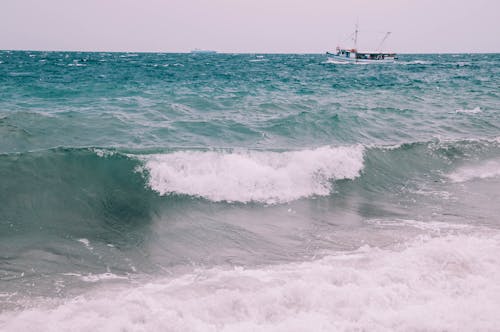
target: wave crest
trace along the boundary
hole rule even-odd
[[[478,165],[468,166],[462,167],[447,176],[454,182],[466,182],[475,179],[484,179],[498,177],[500,176],[500,160],[490,160]]]
[[[310,150],[283,152],[255,151],[181,151],[168,154],[159,154],[146,157],[144,166],[149,174],[149,186],[161,195],[176,193],[202,197],[212,201],[243,202],[261,202],[270,204],[287,202],[301,198],[316,195],[328,195],[332,188],[331,180],[355,179],[363,168],[363,146],[337,147],[326,146]]]

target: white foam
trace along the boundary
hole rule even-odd
[[[480,108],[481,107],[476,107],[473,109],[461,109],[455,110],[455,113],[474,114],[483,112],[482,111]]]
[[[75,277],[85,282],[93,283],[101,281],[112,280],[117,280],[119,279],[124,280],[128,280],[130,279],[126,276],[122,276],[114,274],[110,272],[103,273],[99,274],[91,274],[93,273],[85,274],[70,272],[66,272],[68,273],[61,273],[61,275],[73,277]],[[133,270],[136,271],[135,267],[132,266]]]
[[[82,239],[78,239],[77,241],[83,244],[87,249],[92,250],[93,250],[93,247],[90,245],[90,241],[89,240],[85,238],[80,238]]]
[[[462,167],[447,176],[454,182],[464,182],[469,181],[475,179],[482,179],[498,177],[500,176],[500,160],[490,160],[478,165],[468,166]]]
[[[451,192],[443,190],[433,190],[425,187],[428,187],[424,185],[421,185],[421,188],[414,190],[410,191],[416,194],[425,196],[429,196],[444,200],[455,200],[457,199]]]
[[[500,311],[500,235],[492,231],[488,234],[451,235],[443,237],[423,237],[401,246],[399,250],[364,247],[354,252],[340,253],[315,261],[248,269],[238,268],[229,270],[218,268],[201,270],[175,278],[169,278],[137,286],[126,286],[100,289],[58,305],[36,306],[20,312],[4,312],[0,314],[0,330],[5,331],[129,331],[415,331],[460,331],[497,330]]]
[[[331,180],[346,179],[352,179],[358,176],[363,167],[363,150],[362,146],[344,147],[332,147],[327,146],[309,150],[282,152],[256,151],[209,151],[205,152],[195,151],[182,151],[168,154],[152,155],[145,158],[145,167],[149,174],[149,186],[162,195],[173,193],[191,195],[205,198],[214,201],[247,202],[282,203],[314,195],[329,195],[332,185]]]
[[[424,60],[415,60],[411,61],[400,61],[396,62],[399,63],[407,65],[414,65],[412,64],[420,65],[424,65],[433,64],[433,62]]]
[[[122,279],[126,280],[129,279],[125,276],[120,276],[112,273],[106,272],[108,273],[96,274],[83,275],[79,277],[82,281],[89,282],[96,282],[106,280],[111,280]]]
[[[114,151],[104,149],[96,148],[92,148],[91,151],[92,151],[98,156],[102,158],[105,158],[110,157],[116,154],[116,152]]]
[[[384,228],[389,227],[409,227],[431,232],[432,233],[439,233],[448,231],[453,230],[465,230],[472,229],[472,225],[462,224],[453,224],[444,222],[432,221],[423,221],[403,219],[367,219],[365,223]]]

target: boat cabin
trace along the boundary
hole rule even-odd
[[[396,54],[394,53],[356,53],[356,59],[378,60],[392,60],[396,59]]]
[[[337,48],[337,52],[332,54],[327,52],[327,54],[333,56],[334,59],[349,61],[361,62],[382,61],[386,62],[391,61],[391,62],[397,59],[397,55],[394,53],[372,52],[358,52],[356,48],[350,49]]]

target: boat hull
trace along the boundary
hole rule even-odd
[[[334,62],[356,63],[364,63],[362,64],[369,63],[376,63],[380,64],[387,63],[394,63],[396,59],[362,59],[350,57],[340,56],[332,54],[329,54],[328,60]]]

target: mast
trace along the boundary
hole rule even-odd
[[[355,27],[354,40],[354,49],[358,50],[357,49],[357,44],[358,30],[359,32],[358,27],[358,22],[357,22]]]

